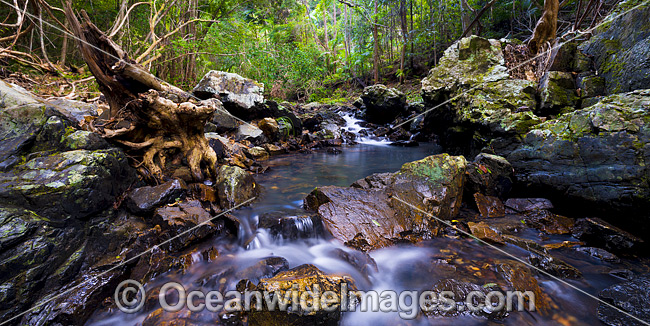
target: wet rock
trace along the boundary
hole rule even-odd
[[[489,196],[495,196],[502,199],[506,198],[512,188],[515,181],[514,170],[509,162],[504,158],[499,156],[482,153],[475,157],[474,161],[468,164],[467,175],[466,193],[472,194],[479,193]]]
[[[608,274],[617,278],[625,280],[632,280],[635,276],[634,272],[631,271],[627,269],[612,269]]]
[[[507,234],[503,234],[502,237],[505,242],[515,245],[527,251],[539,253],[545,255],[549,254],[546,246],[541,245],[533,240],[526,239],[511,235]]]
[[[524,134],[534,126],[544,121],[533,112],[537,106],[536,94],[537,86],[535,82],[521,79],[510,79],[501,47],[501,42],[482,38],[477,36],[471,36],[460,40],[449,47],[445,52],[438,65],[432,69],[427,77],[422,80],[422,96],[426,107],[437,107],[425,115],[423,126],[427,132],[433,132],[440,137],[440,144],[449,152],[468,155],[474,155],[487,146],[490,139],[502,137],[508,138]]]
[[[258,126],[263,132],[267,139],[272,142],[277,141],[280,137],[280,126],[276,120],[272,118],[264,118],[258,122]]]
[[[577,269],[569,264],[550,255],[539,252],[532,251],[528,257],[530,264],[552,275],[563,278],[567,278],[576,279],[582,276],[581,272]]]
[[[239,126],[235,137],[237,141],[247,140],[254,144],[258,145],[263,143],[267,140],[262,131],[262,130],[250,124],[243,124]]]
[[[322,123],[321,124],[320,130],[316,133],[316,136],[320,139],[340,139],[341,137],[341,129],[337,124],[327,121],[326,121]]]
[[[650,29],[647,18],[650,14],[650,6],[645,4],[633,9],[636,5],[640,5],[643,1],[626,1],[618,4],[604,20],[600,26],[594,30],[594,36],[579,47],[587,55],[592,56],[599,75],[605,78],[607,94],[650,88],[650,67],[647,63],[647,59],[650,55]]]
[[[50,153],[56,151],[60,151],[71,150],[63,146],[62,139],[65,138],[68,133],[73,130],[71,127],[69,130],[67,125],[59,116],[50,116],[42,126],[29,150],[24,152],[45,152]]]
[[[232,166],[222,165],[217,172],[216,185],[217,192],[220,204],[224,208],[232,208],[256,197],[259,193],[259,188],[251,175],[240,167]]]
[[[20,106],[4,107],[0,108],[0,139],[3,139],[0,143],[0,171],[5,170],[18,163],[20,152],[30,146],[49,117],[44,106],[37,104],[25,104]],[[21,103],[27,101],[27,99],[13,98],[5,93],[0,93],[0,95],[5,95],[0,100],[6,101],[4,105],[8,105],[12,103]],[[0,81],[0,86],[7,85]],[[37,101],[33,99],[30,101]]]
[[[523,292],[530,291],[534,294],[534,302],[535,310],[544,315],[549,314],[551,307],[556,308],[557,307],[546,293],[543,292],[529,267],[528,267],[522,263],[512,260],[499,260],[494,263],[494,267],[496,271],[508,284],[511,290]],[[524,297],[524,305],[526,309],[530,306],[530,297]]]
[[[155,219],[161,226],[163,230],[169,232],[170,237],[177,236],[183,234],[183,235],[173,240],[169,245],[172,251],[178,250],[186,247],[191,244],[215,234],[223,229],[223,224],[212,220],[211,214],[204,208],[198,200],[190,200],[192,201],[183,202],[171,207],[168,206],[156,209],[154,216]],[[192,232],[182,233],[192,228]],[[201,226],[194,228],[199,225]]]
[[[121,278],[122,273],[118,268],[117,270],[101,271],[93,271],[81,276],[72,283],[60,290],[60,296],[50,298],[46,297],[35,303],[39,308],[28,313],[24,318],[29,325],[79,325],[83,324],[94,310],[93,308],[100,306],[103,300],[114,292]],[[75,288],[78,284],[79,288]]]
[[[33,233],[34,233],[43,222],[41,218],[33,212],[18,208],[4,207],[0,207],[0,253],[4,252],[9,248],[20,242]]]
[[[289,270],[289,263],[285,258],[281,257],[267,257],[262,259],[253,265],[246,268],[237,275],[242,278],[250,281],[256,284],[261,280],[259,279],[271,278],[281,272]]]
[[[598,307],[598,317],[600,321],[607,325],[613,326],[618,325],[645,325],[647,320],[650,320],[650,277],[646,274],[635,278],[629,281],[610,286],[599,293],[599,298],[614,306],[613,307],[600,303]],[[622,310],[645,322],[643,322],[622,313],[616,309],[614,307]]]
[[[249,154],[255,159],[258,160],[265,160],[269,158],[269,154],[263,147],[259,147],[257,146],[248,149]]]
[[[367,121],[375,123],[385,123],[393,121],[400,113],[405,113],[407,109],[406,96],[400,91],[394,88],[389,88],[381,84],[365,87],[361,98],[366,109],[365,117]]]
[[[636,250],[643,244],[643,240],[598,218],[583,218],[576,221],[572,231],[575,237],[586,242],[590,245],[607,248],[605,249],[618,253],[625,253],[629,254],[631,250]]]
[[[342,153],[342,150],[334,147],[329,147],[328,146],[327,151],[328,154],[337,155]]]
[[[368,278],[372,274],[378,272],[378,268],[375,261],[368,253],[360,251],[354,250],[350,250],[348,251],[336,248],[335,250],[335,256],[345,261],[351,265],[365,277]]]
[[[328,139],[322,140],[319,142],[320,146],[325,147],[339,147],[343,145],[343,140],[339,138],[340,139]]]
[[[482,216],[487,218],[502,217],[505,215],[505,208],[503,204],[499,198],[491,196],[486,196],[480,193],[475,193],[474,196],[475,201],[481,215]]]
[[[506,317],[505,310],[496,310],[492,311],[489,308],[473,310],[466,303],[466,299],[470,293],[475,292],[482,293],[482,295],[475,295],[472,299],[472,306],[478,307],[484,302],[478,298],[484,298],[493,289],[488,289],[482,286],[472,283],[460,281],[453,279],[443,279],[436,282],[430,290],[437,294],[447,291],[451,293],[450,302],[454,306],[450,307],[448,303],[440,302],[437,308],[430,311],[426,309],[422,309],[424,314],[429,317],[441,316],[446,317],[454,317],[468,315],[487,318],[501,318]],[[446,308],[451,308],[447,310]]]
[[[312,215],[306,215],[302,212],[288,212],[281,211],[277,212],[271,212],[260,215],[258,227],[268,229],[273,235],[282,237],[284,239],[295,239],[319,237],[325,234],[320,216]]]
[[[136,214],[143,214],[151,212],[156,208],[163,205],[174,202],[183,198],[187,190],[186,184],[181,180],[173,180],[156,186],[148,186],[137,188],[130,192],[127,198],[127,206],[130,211]]]
[[[570,248],[584,245],[584,242],[574,241],[563,241],[558,243],[554,243],[544,244],[543,247],[549,250],[551,250],[563,248]]]
[[[393,239],[399,239],[401,233],[410,229],[409,221],[398,216],[388,203],[389,199],[385,192],[378,190],[370,190],[328,186],[316,188],[305,200],[306,207],[316,211],[321,218],[326,228],[333,236],[348,245],[360,249],[364,249],[359,243],[365,243],[371,248],[381,248],[393,244]]]
[[[285,150],[278,146],[273,144],[263,144],[262,146],[265,150],[269,152],[270,155],[277,155],[285,153]]]
[[[575,81],[572,74],[570,72],[548,71],[542,78],[540,82],[540,98],[541,96],[540,107],[543,115],[560,113],[563,109],[568,107],[570,112],[575,107],[579,98],[576,93]]]
[[[462,156],[457,157],[442,154],[430,156],[422,160],[404,164],[399,172],[391,174],[376,174],[354,183],[352,188],[328,186],[315,189],[305,199],[305,207],[317,212],[327,229],[338,239],[349,245],[359,248],[367,245],[372,248],[381,248],[396,242],[425,238],[437,227],[438,221],[428,214],[444,219],[452,219],[457,215],[462,201],[462,191],[466,161]]]
[[[264,85],[253,80],[245,78],[237,74],[213,70],[207,73],[193,90],[194,95],[202,99],[206,99],[215,97],[220,99],[226,109],[232,114],[242,119],[249,121],[256,117],[256,106],[261,105],[264,101],[263,95],[264,89]]]
[[[580,247],[575,249],[577,250],[577,251],[586,253],[587,254],[594,257],[607,262],[617,263],[621,262],[619,258],[613,254],[605,250],[600,248],[590,247]]]
[[[23,206],[50,218],[76,217],[84,217],[102,210],[112,205],[116,196],[121,195],[135,180],[135,170],[129,166],[125,155],[116,149],[94,151],[80,150],[59,153],[54,155],[34,158],[8,172],[0,173],[0,198],[5,202]]]
[[[574,221],[571,219],[560,215],[554,214],[546,210],[538,210],[529,212],[524,215],[524,220],[527,226],[531,227],[549,234],[567,234],[571,233],[571,230],[574,225]]]
[[[505,242],[503,238],[499,233],[490,227],[487,223],[483,222],[476,223],[474,222],[467,222],[468,225],[473,236],[479,239],[492,243],[500,244],[504,244]]]
[[[554,207],[550,200],[543,198],[509,198],[505,203],[506,207],[511,210],[518,213],[524,213],[539,210],[549,209],[553,209]]]
[[[282,272],[271,278],[262,279],[256,289],[260,291],[271,291],[272,295],[277,295],[279,290],[283,298],[288,298],[289,307],[295,299],[284,295],[287,292],[298,289],[308,289],[316,292],[313,286],[318,286],[320,295],[327,291],[333,291],[340,294],[342,284],[347,284],[348,290],[356,290],[356,286],[353,280],[346,276],[327,274],[310,264],[299,266],[287,271]],[[283,311],[270,311],[266,305],[262,311],[253,310],[249,315],[249,323],[253,325],[302,325],[306,324],[323,325],[338,325],[341,318],[341,298],[337,295],[328,306],[335,308],[330,311],[320,310],[311,310],[309,306],[303,307],[299,304],[295,305],[298,309],[287,309]],[[307,301],[313,306],[314,300],[308,296]],[[319,304],[315,306],[321,308]]]
[[[201,201],[211,202],[217,202],[218,199],[216,190],[214,187],[201,183],[194,183],[189,185],[190,191],[193,197]]]

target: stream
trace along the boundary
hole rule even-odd
[[[479,266],[484,262],[511,259],[508,255],[468,238],[455,239],[444,237],[424,241],[417,244],[395,246],[369,252],[378,267],[365,275],[340,256],[341,251],[354,254],[355,250],[347,247],[318,228],[302,209],[302,200],[316,187],[330,185],[347,186],[359,179],[374,173],[397,171],[403,164],[440,152],[440,148],[432,143],[409,148],[389,146],[385,141],[374,139],[362,139],[362,143],[343,147],[339,155],[322,150],[309,154],[293,154],[276,157],[267,162],[270,168],[266,173],[255,176],[256,180],[263,190],[259,198],[251,205],[232,213],[240,222],[240,235],[238,240],[214,239],[193,249],[195,261],[185,272],[173,271],[155,278],[144,286],[148,291],[172,280],[182,283],[186,289],[219,290],[231,290],[262,260],[269,257],[283,257],[291,268],[304,264],[313,264],[325,273],[346,274],[352,277],[360,290],[424,290],[440,279],[457,277],[461,272],[440,267],[436,262],[451,255],[462,265]],[[398,313],[368,312],[343,312],[341,325],[394,325],[398,324],[421,325],[481,325],[499,323],[510,325],[596,325],[600,323],[596,313],[598,301],[568,286],[566,282],[592,295],[621,280],[605,271],[626,268],[636,272],[648,269],[645,262],[624,261],[618,264],[608,263],[570,249],[554,250],[554,255],[579,269],[584,278],[559,281],[540,274],[535,275],[540,287],[556,304],[549,313],[527,312],[511,312],[507,318],[497,321],[470,316],[417,318],[413,320],[400,320]],[[287,239],[259,226],[260,217],[269,214],[276,216],[293,216],[294,229],[304,236],[293,239]],[[151,307],[140,313],[126,314],[115,310],[109,315],[96,315],[88,321],[89,325],[138,325],[155,309]],[[527,229],[518,235],[542,244],[577,240],[569,236],[554,236],[543,238],[536,230]],[[500,247],[506,252],[522,259],[526,258],[527,252],[511,244]],[[217,248],[219,256],[211,261],[206,261],[199,252],[211,247]],[[358,121],[348,116],[348,131],[359,133]],[[495,282],[494,275],[479,275],[478,282]],[[205,325],[215,323],[205,319]]]

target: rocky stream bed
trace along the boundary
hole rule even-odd
[[[264,98],[264,85],[231,73],[211,71],[196,85],[194,95],[219,107],[205,127],[205,136],[218,157],[217,178],[198,183],[183,160],[170,162],[169,179],[148,184],[138,172],[143,165],[112,140],[87,130],[88,122],[105,119],[106,103],[85,103],[59,98],[45,100],[11,83],[0,83],[0,320],[11,325],[403,325],[499,324],[516,325],[641,325],[650,320],[650,257],[648,248],[650,177],[647,161],[650,157],[650,29],[647,25],[650,7],[646,4],[596,30],[591,40],[564,42],[551,59],[552,67],[538,82],[509,76],[505,56],[517,46],[517,40],[491,40],[473,36],[454,43],[422,82],[422,101],[410,103],[400,91],[381,85],[368,86],[354,105],[280,103]],[[292,311],[164,311],[157,300],[162,283],[177,281],[187,289],[230,291],[289,289],[292,284],[333,290],[343,282],[361,291],[450,291],[460,298],[472,291],[531,291],[534,295],[535,311],[414,311],[413,318],[403,319],[398,312]],[[145,285],[144,307],[134,314],[117,310],[114,292],[119,283],[130,278]]]

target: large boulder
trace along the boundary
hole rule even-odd
[[[84,217],[110,207],[115,201],[116,196],[121,195],[135,180],[135,170],[129,166],[126,156],[120,150],[114,149],[92,151],[84,150],[69,151],[48,156],[34,158],[24,163],[7,172],[0,173],[0,199],[6,203],[10,203],[31,209],[48,218]]]
[[[367,121],[375,123],[387,123],[392,121],[400,114],[406,112],[407,109],[406,98],[405,94],[394,88],[389,88],[381,84],[365,87],[361,98],[366,110],[365,115]]]
[[[647,215],[648,199],[650,195],[649,174],[647,163],[650,152],[650,89],[608,96],[594,106],[562,115],[558,119],[549,121],[539,125],[525,135],[522,141],[514,146],[509,143],[493,142],[494,150],[505,157],[514,167],[520,185],[539,194],[556,194],[554,203],[561,203],[580,210],[584,216],[585,210],[596,209],[609,212],[626,211],[632,215],[622,214],[616,217],[618,222],[625,220],[640,222],[638,217]],[[587,205],[576,205],[581,202]]]
[[[650,4],[641,0],[629,0],[621,2],[604,20],[603,24],[594,30],[594,36],[579,47],[586,54],[592,56],[600,76],[604,77],[606,82],[606,92],[610,94],[650,88],[650,28]]]
[[[431,70],[426,78],[422,79],[422,96],[426,107],[431,109],[425,116],[423,123],[425,129],[439,135],[441,145],[451,152],[472,155],[478,153],[488,139],[496,137],[509,137],[523,134],[542,121],[534,112],[537,106],[536,95],[536,83],[528,80],[510,79],[506,66],[501,43],[496,40],[489,40],[474,35],[460,40],[449,47],[445,52],[438,65]]]
[[[354,183],[351,188],[330,186],[320,187],[311,192],[305,200],[305,207],[317,212],[326,227],[333,236],[349,246],[364,250],[380,248],[402,241],[418,241],[431,235],[438,225],[436,218],[453,219],[458,213],[461,204],[467,163],[464,157],[442,154],[430,156],[421,160],[404,164],[399,172],[393,173],[374,174]]]
[[[206,99],[215,97],[220,99],[228,111],[238,117],[247,120],[254,119],[250,115],[254,115],[253,111],[264,102],[263,91],[264,93],[264,85],[251,79],[245,78],[237,74],[213,70],[207,73],[193,90],[194,95],[202,99]]]
[[[509,78],[502,51],[500,42],[496,40],[490,40],[476,36],[472,36],[462,39],[455,43],[445,50],[444,54],[437,66],[430,71],[428,76],[422,80],[422,93],[425,104],[431,104],[442,101],[444,96],[454,93],[461,89],[465,89],[479,83],[503,80]]]

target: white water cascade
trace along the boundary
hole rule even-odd
[[[366,136],[360,132],[363,130],[368,130],[368,128],[361,127],[359,123],[363,121],[354,117],[352,113],[340,113],[341,117],[345,120],[346,124],[342,129],[349,132],[354,134],[358,143],[362,144],[386,146],[392,143],[385,137],[378,137],[371,135],[370,131]]]

